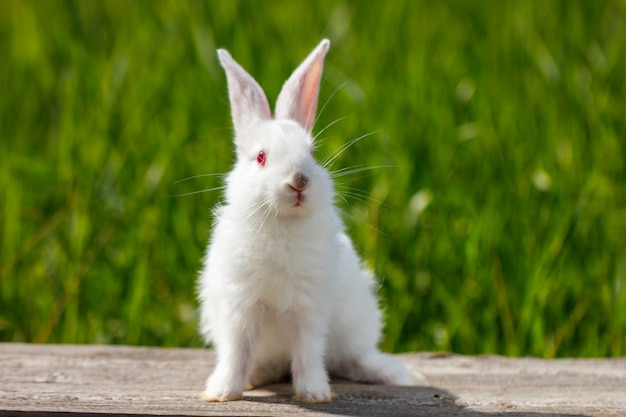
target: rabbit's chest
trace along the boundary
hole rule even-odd
[[[246,271],[244,275],[248,277],[249,291],[257,295],[258,299],[282,311],[312,304],[319,303],[321,298],[332,289],[333,275],[337,270],[334,252],[327,241],[322,244],[316,242],[299,239],[290,239],[282,234],[274,238],[267,237],[258,245],[251,245],[240,259],[245,260],[240,266]]]

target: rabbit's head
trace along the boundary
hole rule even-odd
[[[251,218],[267,219],[307,215],[313,211],[323,211],[332,207],[333,188],[329,173],[316,162],[313,156],[313,141],[311,131],[315,118],[319,88],[324,58],[329,46],[329,40],[323,40],[294,72],[284,85],[278,98],[273,118],[266,97],[260,86],[240,65],[235,62],[226,50],[219,49],[218,56],[227,76],[230,102],[235,134],[236,164],[227,179],[226,199],[229,205],[238,207]]]

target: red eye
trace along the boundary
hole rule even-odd
[[[257,156],[257,162],[259,165],[260,166],[265,166],[266,162],[266,154],[264,151],[260,151]]]

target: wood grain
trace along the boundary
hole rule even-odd
[[[0,344],[0,414],[25,416],[96,415],[204,415],[227,416],[241,415],[304,416],[486,416],[504,413],[508,416],[564,415],[626,415],[626,358],[608,359],[567,359],[545,360],[530,358],[507,358],[496,356],[467,356],[425,353],[398,355],[399,359],[413,369],[418,369],[426,378],[426,385],[419,387],[396,387],[356,384],[344,381],[333,381],[334,401],[329,404],[308,405],[293,401],[290,384],[275,384],[245,393],[243,400],[219,404],[203,402],[200,397],[205,380],[213,366],[214,354],[209,350],[148,348],[144,347]]]

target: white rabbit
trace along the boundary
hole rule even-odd
[[[411,386],[414,380],[401,363],[377,350],[381,327],[381,316],[373,290],[373,277],[361,264],[334,205],[333,183],[327,170],[317,164],[312,155],[313,143],[311,132],[315,116],[324,58],[331,42],[324,39],[290,77],[280,92],[273,118],[264,92],[251,76],[223,49],[218,50],[218,57],[226,73],[235,134],[236,162],[226,179],[225,203],[215,209],[215,225],[199,282],[201,306],[201,331],[206,340],[214,343],[217,356],[216,368],[208,379],[203,398],[209,401],[226,401],[240,398],[245,387],[258,386],[278,379],[291,373],[296,399],[307,402],[327,402],[331,400],[328,373],[357,381]]]

